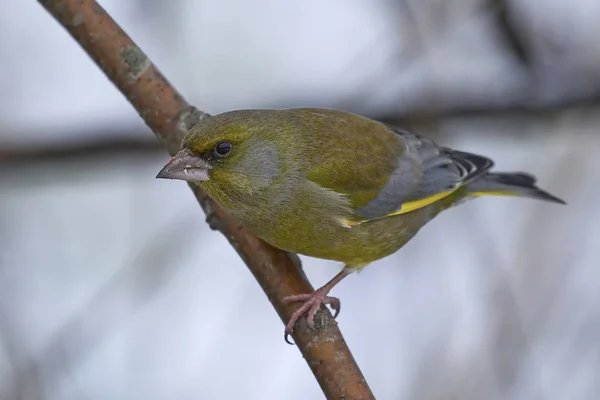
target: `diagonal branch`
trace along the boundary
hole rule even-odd
[[[179,150],[181,140],[189,128],[208,115],[187,104],[183,98],[167,81],[144,54],[95,0],[38,0],[74,38],[127,98],[171,154]],[[297,257],[269,246],[252,234],[238,221],[230,216],[197,187],[191,185],[192,190],[207,215],[207,222],[225,236],[244,261],[259,283],[284,323],[298,306],[282,304],[281,299],[288,295],[311,292],[313,289],[303,274]],[[319,329],[313,333],[305,323],[297,325],[293,338],[328,399],[374,399],[368,386],[330,313],[322,308],[316,319]]]

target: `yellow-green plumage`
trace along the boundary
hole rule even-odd
[[[209,172],[210,180],[198,183],[209,195],[266,241],[279,248],[315,257],[341,261],[349,267],[359,267],[395,252],[414,236],[420,228],[441,211],[468,195],[464,187],[433,203],[404,214],[377,218],[367,222],[355,212],[376,198],[398,165],[398,160],[407,157],[407,135],[418,136],[401,131],[397,132],[382,123],[341,111],[317,109],[291,109],[287,110],[241,110],[218,115],[201,122],[191,130],[184,141],[184,148],[214,163]],[[424,167],[417,158],[402,173],[408,176],[404,190],[409,194],[424,178]],[[231,154],[219,159],[213,153],[214,144],[225,140],[232,144]],[[439,193],[446,189],[440,186]]]
[[[200,122],[185,137],[181,151],[163,168],[158,177],[184,180],[197,183],[219,204],[240,220],[264,240],[281,249],[310,256],[343,262],[346,268],[328,283],[311,294],[290,296],[283,301],[305,301],[286,324],[286,334],[291,333],[296,320],[306,312],[309,325],[314,326],[314,315],[322,303],[328,303],[339,311],[339,300],[327,296],[328,291],[349,273],[397,251],[437,214],[467,198],[485,195],[510,195],[535,198],[558,203],[562,201],[538,188],[534,177],[523,173],[490,173],[493,162],[485,157],[441,147],[418,135],[362,117],[341,111],[305,108],[284,110],[240,110],[217,115]]]

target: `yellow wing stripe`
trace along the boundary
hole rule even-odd
[[[375,220],[403,214],[422,208],[434,203],[439,200],[449,195],[459,188],[448,191],[441,192],[431,196],[421,199],[408,202],[402,204],[400,209],[384,216],[377,218],[361,221],[355,221],[343,218],[338,219],[338,222],[342,225],[347,228],[351,228],[361,224],[365,222],[373,221]]]
[[[385,216],[368,220],[360,221],[350,220],[342,218],[338,220],[340,224],[347,228],[351,228],[359,225],[363,223],[392,216],[404,214],[427,206],[451,194],[462,186],[460,186],[453,190],[438,193],[434,195],[421,199],[404,203],[402,204],[400,209]],[[467,194],[470,196],[517,196],[519,195],[509,191],[483,191],[481,192],[471,192]]]
[[[367,222],[365,221],[353,221],[348,219],[342,218],[338,218],[338,222],[344,227],[347,228],[351,228],[359,225],[363,222]]]
[[[451,191],[447,191],[438,193],[434,195],[421,199],[403,203],[398,211],[389,214],[388,216],[391,216],[403,214],[425,207],[449,195],[455,191],[453,190]]]
[[[470,196],[508,196],[519,197],[519,194],[514,193],[509,191],[484,191],[482,192],[471,192],[467,194]]]

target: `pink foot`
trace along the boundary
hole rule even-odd
[[[307,315],[307,322],[310,328],[315,329],[314,317],[322,304],[329,304],[334,312],[333,318],[336,318],[340,311],[341,304],[339,298],[327,296],[329,288],[322,287],[309,294],[290,295],[281,300],[285,303],[300,301],[304,302],[300,308],[293,313],[285,327],[285,334],[284,338],[287,343],[292,344],[288,339],[289,335],[291,335],[297,321],[305,314]]]

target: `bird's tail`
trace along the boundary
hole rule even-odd
[[[487,173],[468,184],[466,188],[470,196],[510,196],[527,197],[562,204],[566,204],[564,201],[543,190],[536,186],[536,178],[526,173]]]

